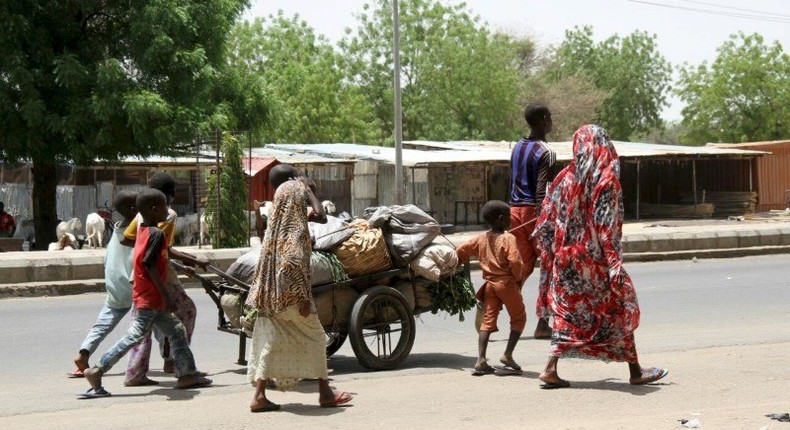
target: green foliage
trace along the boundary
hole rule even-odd
[[[684,138],[696,144],[711,142],[738,142],[787,139],[790,135],[790,58],[778,42],[768,47],[759,34],[746,35],[739,33],[734,35],[719,48],[717,57],[711,65],[704,63],[696,67],[686,66],[680,69],[680,78],[677,93],[687,105],[683,110],[683,125],[689,129]]]
[[[671,68],[667,60],[656,50],[656,36],[637,31],[623,38],[615,35],[599,43],[594,43],[592,27],[587,26],[566,31],[565,39],[556,50],[552,64],[548,67],[547,76],[551,81],[558,81],[579,74],[589,78],[597,88],[606,92],[607,96],[601,107],[597,122],[604,126],[614,139],[628,140],[638,133],[643,133],[661,124],[660,114],[662,109],[666,104],[666,93],[670,88]]]
[[[465,4],[447,5],[434,0],[405,0],[400,2],[400,54],[402,85],[403,129],[404,140],[424,139],[439,140],[470,139],[513,139],[524,125],[514,113],[523,108],[516,105],[520,74],[523,69],[528,69],[534,56],[534,45],[529,41],[490,32],[477,18],[470,15]],[[393,132],[393,115],[392,6],[390,0],[375,0],[365,5],[358,19],[359,24],[355,34],[347,28],[347,36],[339,43],[347,66],[349,80],[357,84],[372,107],[372,115],[380,123],[379,140],[390,140]]]
[[[263,85],[258,81],[245,82],[237,75],[226,71],[225,39],[234,22],[248,4],[249,0],[149,0],[59,1],[15,0],[0,3],[0,20],[4,25],[0,38],[0,120],[4,125],[4,132],[0,134],[0,158],[12,161],[32,160],[34,167],[34,215],[36,219],[37,246],[46,246],[54,234],[55,212],[55,182],[48,179],[59,161],[72,161],[84,166],[99,160],[111,161],[127,155],[172,154],[187,145],[196,131],[260,126],[266,113]]]
[[[464,317],[463,312],[470,310],[476,306],[478,302],[475,296],[475,291],[470,279],[466,274],[460,273],[427,286],[428,291],[431,293],[433,305],[432,313],[436,314],[439,311],[445,311],[452,315],[459,314],[459,321],[464,321]]]
[[[305,143],[334,142],[356,142],[367,143],[374,139],[378,125],[371,115],[359,88],[345,82],[340,66],[341,58],[328,41],[321,36],[316,36],[312,28],[297,16],[286,18],[281,12],[276,16],[271,15],[266,19],[257,18],[254,22],[240,22],[231,31],[229,61],[232,70],[246,76],[257,76],[267,85],[272,103],[275,107],[275,114],[265,137],[268,142]]]
[[[212,238],[212,247],[216,249],[220,247],[226,248],[243,247],[248,245],[248,230],[249,222],[246,216],[247,189],[246,178],[242,164],[243,152],[243,146],[237,137],[229,133],[223,133],[221,150],[224,155],[220,165],[219,175],[215,174],[210,175],[208,182],[206,217],[209,221],[209,233]],[[219,202],[217,198],[219,193]]]

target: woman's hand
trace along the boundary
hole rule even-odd
[[[299,312],[301,316],[306,318],[310,315],[311,311],[311,302],[308,300],[304,300],[299,303]]]

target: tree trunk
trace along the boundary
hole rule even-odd
[[[43,160],[40,158],[34,158],[32,171],[33,175],[33,190],[32,194],[34,223],[35,229],[35,249],[40,250],[47,250],[50,243],[57,241],[56,234],[57,219],[56,206],[57,166],[54,160]]]

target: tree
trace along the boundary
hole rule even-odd
[[[660,113],[666,103],[666,95],[670,88],[671,72],[670,64],[658,51],[656,45],[656,36],[637,31],[623,38],[615,35],[599,43],[594,43],[592,27],[587,26],[566,31],[564,40],[555,51],[552,63],[548,68],[547,75],[552,81],[558,81],[577,74],[585,76],[592,80],[596,88],[607,92],[607,96],[601,107],[598,122],[605,127],[613,138],[621,140],[630,140],[634,134],[643,133],[661,124]]]
[[[746,35],[740,33],[733,35],[719,48],[717,57],[711,65],[704,63],[695,67],[687,65],[681,68],[677,94],[687,105],[682,111],[683,119],[682,123],[689,131],[683,136],[693,143],[702,144],[709,142],[739,142],[782,139],[790,136],[790,59],[778,41],[768,47],[759,34]]]
[[[216,249],[220,246],[227,247],[242,247],[248,245],[249,232],[247,228],[249,223],[245,215],[247,196],[246,178],[242,163],[243,153],[243,146],[237,137],[227,132],[222,135],[221,149],[223,156],[219,170],[219,175],[213,174],[209,177],[207,194],[206,219],[211,221],[209,225],[209,233],[212,238],[212,247]]]
[[[88,165],[100,160],[112,161],[127,155],[173,154],[197,132],[219,128],[256,126],[261,123],[266,110],[263,86],[257,81],[243,81],[240,75],[225,72],[225,37],[235,20],[248,4],[248,0],[229,0],[206,2],[194,0],[106,0],[99,2],[77,0],[63,1],[14,0],[0,3],[0,21],[5,24],[0,36],[0,120],[5,127],[0,136],[0,157],[12,161],[32,161],[34,180],[33,197],[37,249],[44,249],[54,238],[56,220],[55,169],[59,162],[72,161],[80,165]]]
[[[270,15],[267,19],[256,18],[254,22],[242,22],[233,27],[230,38],[229,60],[231,67],[247,75],[257,75],[268,85],[272,102],[276,107],[274,118],[267,130],[266,141],[273,142],[317,143],[322,142],[368,142],[374,138],[378,125],[368,111],[368,106],[364,101],[360,89],[346,82],[339,66],[341,59],[333,46],[323,36],[316,36],[313,29],[297,16],[286,18],[280,10],[277,16]]]
[[[400,2],[400,56],[402,75],[403,135],[405,140],[416,139],[446,140],[451,139],[511,139],[522,128],[523,120],[516,123],[513,113],[523,108],[516,105],[521,68],[526,67],[521,61],[532,59],[534,43],[491,32],[468,12],[465,4],[448,5],[432,0],[405,0]],[[356,33],[347,28],[347,35],[339,44],[347,62],[349,78],[362,89],[375,117],[381,125],[379,139],[391,141],[393,130],[393,92],[392,31],[391,0],[376,0],[363,6]]]
[[[552,140],[569,141],[580,125],[597,122],[603,104],[607,96],[607,92],[596,88],[594,84],[582,74],[571,75],[557,79],[546,79],[544,73],[540,73],[525,80],[526,84],[523,97],[520,104],[524,106],[532,102],[540,102],[546,104],[551,110],[553,122]]]

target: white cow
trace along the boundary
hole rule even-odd
[[[73,235],[78,231],[82,229],[82,224],[80,220],[76,217],[71,219],[68,221],[63,221],[58,224],[56,228],[56,237],[62,238],[64,234],[69,233]]]
[[[105,228],[105,220],[96,212],[88,214],[85,224],[86,240],[87,245],[92,248],[103,248]]]

